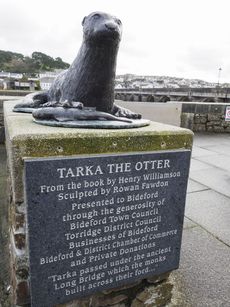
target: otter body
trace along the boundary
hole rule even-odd
[[[67,71],[63,72],[53,83],[48,93],[49,97],[49,100],[58,102],[67,101],[81,101],[85,107],[96,107],[97,110],[111,113],[112,111],[114,100],[114,88],[117,53],[121,36],[121,22],[116,18],[110,15],[103,13],[93,13],[83,19],[83,41],[77,56],[72,64]]]
[[[83,41],[77,56],[69,69],[59,74],[48,91],[33,94],[25,98],[24,104],[15,105],[15,111],[19,108],[28,107],[33,108],[54,107],[75,108],[74,102],[81,102],[86,107],[94,108],[98,111],[110,113],[119,117],[140,118],[141,116],[121,107],[114,105],[114,91],[117,55],[122,32],[122,25],[120,20],[115,17],[105,13],[99,12],[93,12],[82,20],[83,30]]]
[[[37,120],[41,119],[42,120],[52,120],[62,122],[68,122],[82,120],[98,120],[109,121],[107,120],[114,121],[120,121],[128,123],[132,123],[132,120],[125,118],[117,117],[109,113],[105,112],[97,111],[92,108],[92,110],[89,108],[78,109],[76,113],[76,108],[67,108],[63,109],[63,107],[57,107],[53,108],[46,107],[48,108],[40,108],[36,110],[33,111],[33,115]]]

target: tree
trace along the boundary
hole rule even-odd
[[[62,61],[60,57],[54,59],[50,56],[38,51],[33,52],[31,57],[25,56],[19,53],[15,53],[13,52],[0,50],[0,70],[11,72],[28,73],[32,74],[34,73],[38,73],[43,70],[47,71],[51,71],[55,69],[65,69],[69,67],[69,64]]]

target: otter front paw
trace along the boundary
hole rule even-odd
[[[14,110],[17,111],[17,109],[32,109],[42,107],[48,100],[48,96],[47,92],[35,92],[27,95],[23,98],[22,102],[15,105]]]
[[[21,103],[16,104],[14,108],[14,109],[21,108],[39,108],[41,104],[42,103],[38,100],[32,100],[30,101],[26,100]]]
[[[141,119],[141,114],[138,114],[133,112],[128,109],[124,108],[114,104],[113,111],[112,109],[112,114],[118,117],[124,117],[132,119]]]
[[[73,108],[82,109],[83,107],[83,103],[74,101],[64,101],[62,104],[63,107],[66,108]]]

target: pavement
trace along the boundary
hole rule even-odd
[[[230,307],[230,134],[195,134],[194,141],[187,194],[184,227],[181,252],[180,268],[170,275],[174,282],[174,302],[169,306],[182,307]],[[0,286],[4,280],[3,287],[7,287],[7,255],[4,248],[7,243],[7,234],[3,226],[6,222],[6,218],[2,218],[0,226],[0,243],[3,247],[0,251]],[[6,195],[6,157],[3,145],[0,145],[0,201],[5,203]],[[6,214],[6,206],[0,206],[0,215]],[[2,307],[8,306],[2,300]],[[5,298],[7,293],[5,290]]]
[[[187,193],[184,228],[182,242],[180,268],[172,274],[178,288],[178,295],[181,295],[181,306],[204,307],[230,307],[230,134],[195,134]]]

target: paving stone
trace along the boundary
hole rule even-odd
[[[196,159],[199,159],[197,158],[193,158],[192,160],[191,158],[190,171],[202,170],[205,169],[209,169],[211,166],[206,163],[205,164],[205,160],[204,158],[204,162],[202,162]]]
[[[191,193],[199,191],[208,190],[209,188],[204,185],[201,184],[193,180],[189,179],[188,182],[187,193]]]
[[[199,157],[197,162],[202,161],[210,165],[212,165],[214,166],[230,172],[230,156],[225,155],[221,154],[218,154],[216,155],[204,157]],[[194,168],[193,170],[195,170]]]
[[[215,155],[215,153],[210,150],[205,149],[197,146],[193,146],[192,153],[192,157],[207,156],[211,155]]]
[[[194,307],[230,307],[230,293],[229,289],[230,279],[230,248],[199,227],[184,229],[183,235],[181,257],[180,268],[172,273],[175,281],[178,285],[179,291],[183,294],[184,302],[174,305],[183,307],[187,306]]]
[[[190,218],[184,217],[184,222],[183,229],[192,228],[193,227],[197,227],[198,225],[189,219]]]
[[[201,147],[203,148],[207,146],[214,145],[219,144],[217,145],[225,144],[229,144],[230,140],[230,135],[226,134],[218,134],[218,135],[211,133],[195,133],[194,138],[194,145],[197,146]]]
[[[204,147],[209,151],[211,151],[215,153],[226,154],[224,155],[230,156],[230,140],[228,144],[222,144],[221,146],[218,144],[213,145],[209,146]]]
[[[205,229],[211,233],[216,237],[230,246],[230,229],[229,225],[230,217],[230,199],[211,190],[205,191],[188,194],[186,202],[185,215],[190,219],[196,223],[200,225]]]
[[[230,176],[229,172],[225,171],[222,170],[214,167],[206,170],[196,171],[190,171],[190,177],[191,179],[196,181],[226,196],[230,197]]]

